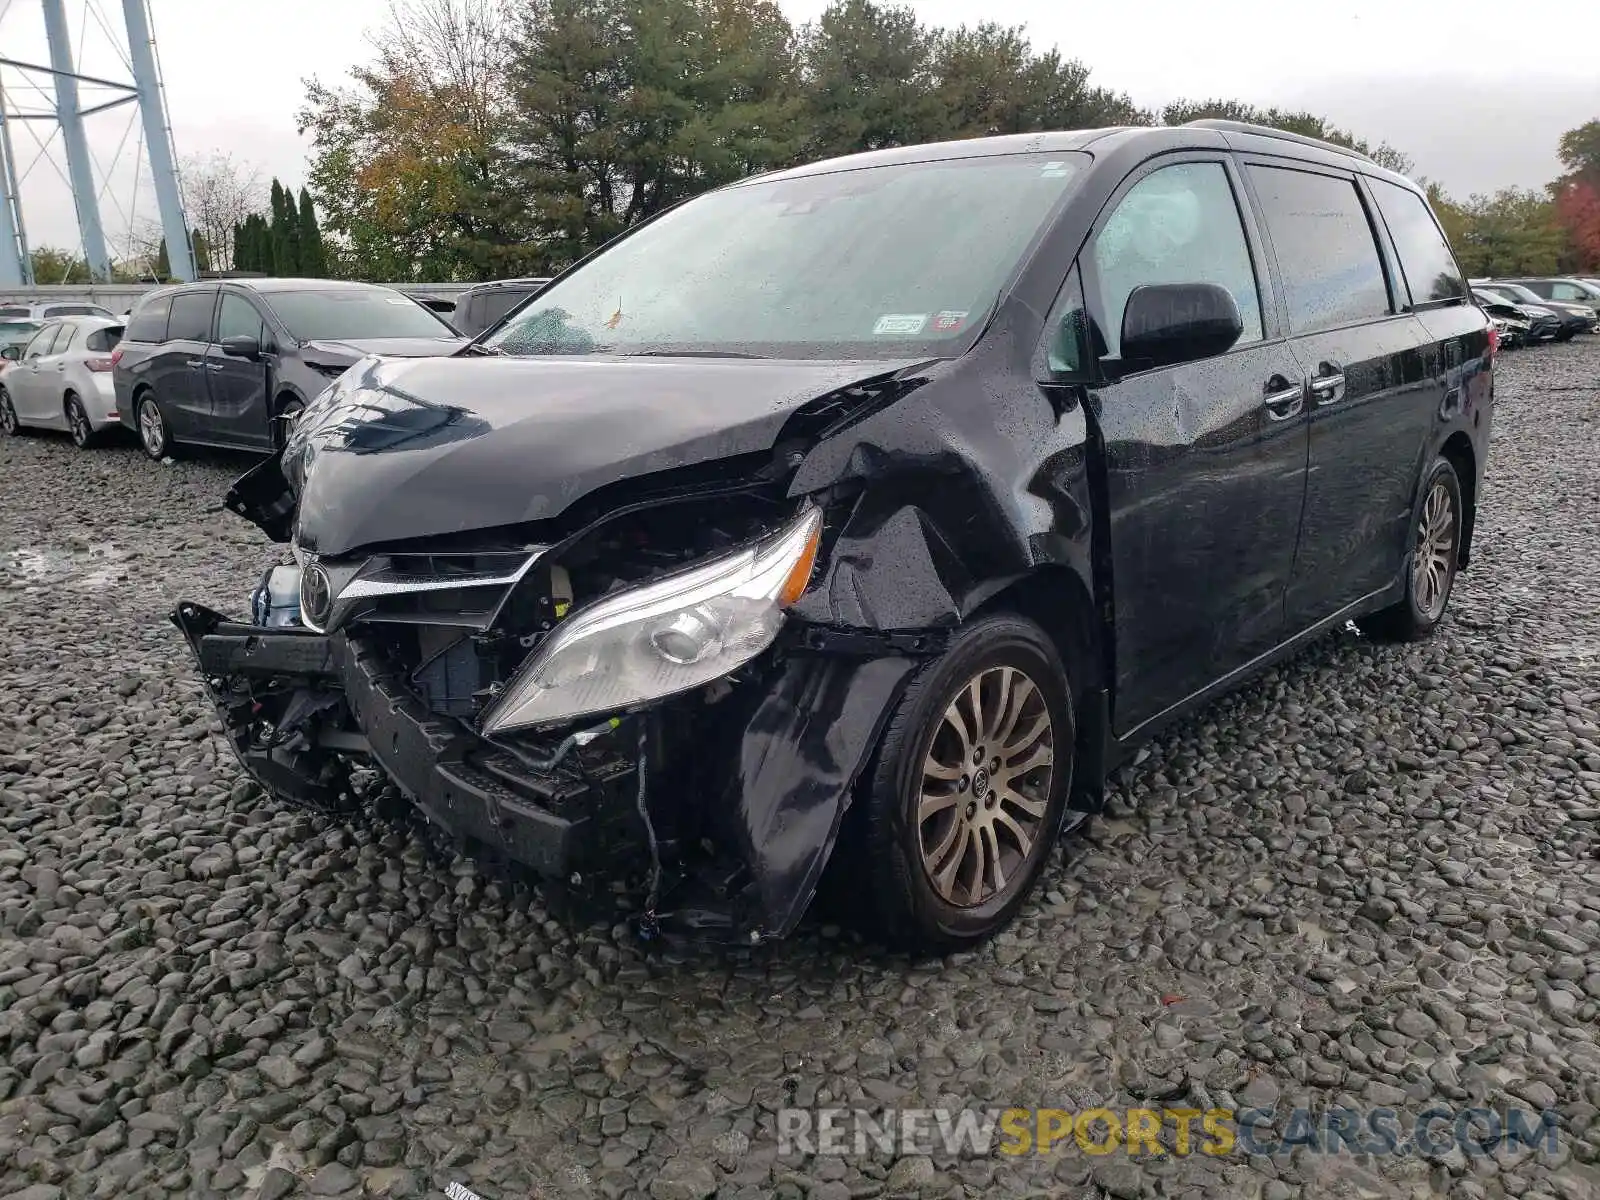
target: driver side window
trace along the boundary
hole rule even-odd
[[[1138,182],[1121,200],[1095,238],[1092,251],[1098,282],[1100,318],[1107,326],[1100,331],[1106,357],[1120,357],[1121,321],[1128,297],[1136,287],[1148,284],[1208,283],[1226,287],[1236,301],[1243,324],[1239,345],[1262,340],[1263,328],[1258,287],[1235,196],[1223,164],[1214,162],[1189,162],[1160,168]]]

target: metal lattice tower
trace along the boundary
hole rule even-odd
[[[138,104],[141,132],[173,277],[190,281],[197,276],[172,147],[171,134],[146,0],[122,0],[125,48],[100,9],[100,0],[84,0],[84,25],[91,13],[107,37],[117,38],[116,52],[132,78],[126,81],[82,73],[73,47],[64,0],[41,0],[49,63],[0,57],[0,69],[7,69],[46,99],[41,78],[53,85],[53,103],[44,111],[22,111],[8,94],[5,76],[0,73],[0,286],[32,286],[32,269],[20,193],[24,173],[17,168],[15,127],[26,120],[54,123],[61,135],[83,254],[93,281],[108,281],[112,270],[99,208],[102,194],[85,130],[85,119],[130,104]],[[85,107],[80,99],[80,85],[114,96]],[[8,9],[20,0],[0,0],[0,22]],[[42,158],[49,143],[36,138]]]

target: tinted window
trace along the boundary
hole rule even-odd
[[[275,291],[263,297],[293,337],[300,341],[326,339],[438,338],[455,336],[454,331],[428,309],[399,293],[383,288],[352,288],[335,290]]]
[[[90,351],[97,352],[108,352],[115,348],[122,338],[124,331],[123,327],[115,326],[97,329],[88,334],[85,343],[85,348]]]
[[[773,356],[894,358],[910,354],[943,355],[971,339],[1046,221],[1083,175],[1084,155],[1060,152],[925,161],[758,180],[699,196],[629,235],[546,289],[493,335],[487,344],[511,354],[602,353],[753,353]]]
[[[211,339],[212,318],[216,297],[214,290],[179,293],[173,297],[171,313],[167,333],[167,340],[189,340],[206,342]]]
[[[1353,181],[1298,170],[1251,166],[1249,170],[1260,200],[1285,286],[1291,331],[1298,333],[1341,326],[1388,314],[1392,310],[1376,239]]]
[[[252,304],[236,294],[223,293],[218,318],[217,341],[232,337],[244,335],[264,342],[262,317]]]
[[[1466,283],[1456,264],[1448,244],[1422,197],[1404,188],[1379,180],[1371,180],[1370,186],[1381,214],[1395,245],[1412,301],[1417,304],[1464,297],[1467,292]]]
[[[1581,303],[1593,304],[1598,297],[1596,291],[1575,283],[1557,282],[1552,285],[1552,296],[1557,299]]]
[[[492,291],[483,296],[479,314],[483,327],[496,324],[528,296],[534,294],[536,289],[525,289],[505,288]]]
[[[107,316],[114,315],[101,306],[85,304],[60,304],[47,307],[42,314],[47,317],[53,317],[82,315]]]
[[[125,337],[130,341],[157,343],[165,340],[171,303],[171,297],[162,297],[144,302],[130,318]]]
[[[15,318],[27,318],[31,316],[31,310],[25,307],[0,307],[0,320]]]
[[[1099,284],[1105,354],[1119,357],[1121,321],[1128,296],[1138,285],[1167,283],[1208,283],[1222,285],[1234,295],[1245,328],[1240,342],[1259,341],[1263,335],[1259,294],[1237,204],[1225,169],[1220,163],[1185,163],[1159,169],[1138,182],[1121,200],[1095,239],[1093,253]]]

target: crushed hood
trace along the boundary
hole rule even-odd
[[[442,331],[439,337],[378,338],[351,340],[315,340],[302,343],[300,350],[303,360],[313,366],[350,366],[369,354],[397,358],[412,358],[450,355],[467,343],[465,337],[451,336]]]
[[[842,388],[904,370],[911,362],[641,358],[527,358],[459,357],[362,361],[313,402],[294,425],[280,463],[266,465],[296,493],[295,531],[302,548],[332,556],[377,543],[509,525],[555,517],[591,491],[620,480],[772,448],[786,420],[799,408]],[[285,505],[277,504],[274,529],[263,517],[268,486],[249,475],[231,492],[228,505],[277,536],[284,532]]]

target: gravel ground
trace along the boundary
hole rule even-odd
[[[1119,777],[1109,813],[1066,847],[1018,925],[981,953],[913,964],[815,923],[787,943],[751,953],[639,949],[623,929],[564,929],[530,892],[429,851],[404,829],[338,826],[260,798],[233,763],[166,613],[181,595],[235,612],[275,549],[216,503],[245,460],[215,456],[162,468],[123,445],[83,455],[57,437],[0,441],[0,1196],[435,1195],[456,1180],[490,1200],[524,1196],[783,1197],[1046,1195],[1600,1197],[1600,605],[1600,338],[1504,357],[1495,441],[1473,569],[1461,579],[1441,635],[1419,648],[1373,647],[1350,633],[1330,639],[1166,737]],[[780,1106],[1285,1106],[1341,1103],[1421,1112],[1431,1104],[1551,1107],[1561,1114],[1560,1150],[1419,1156],[1125,1157],[779,1157],[773,1115]]]

